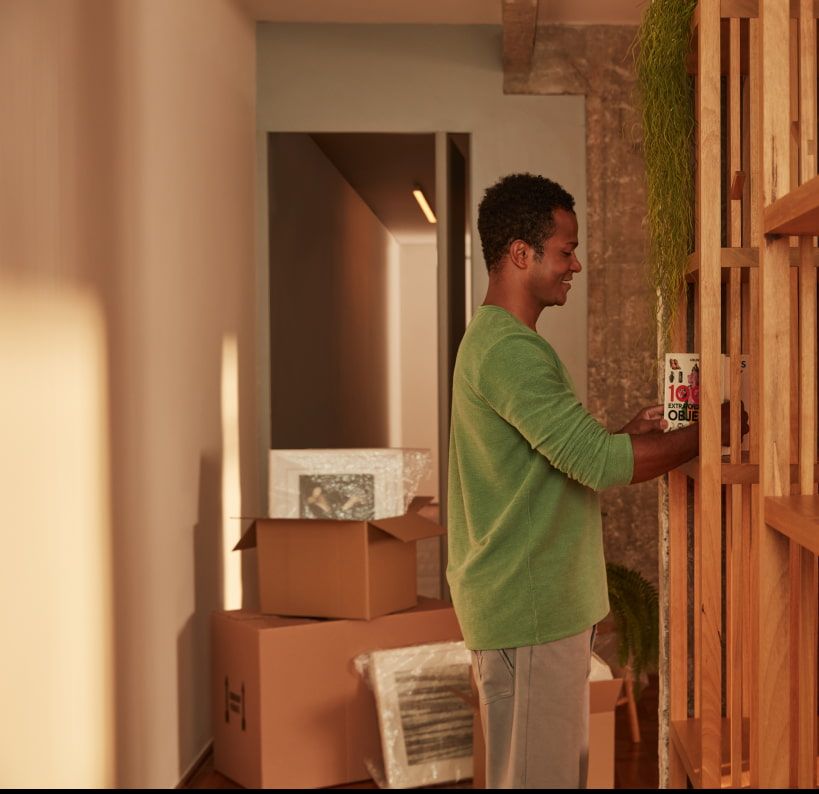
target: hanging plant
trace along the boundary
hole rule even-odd
[[[657,588],[637,571],[622,565],[610,562],[606,564],[609,600],[618,640],[618,660],[621,667],[628,665],[632,673],[636,690],[638,694],[643,673],[656,672],[659,658],[659,602]]]
[[[692,248],[694,207],[693,150],[694,117],[692,81],[686,70],[685,61],[690,48],[692,14],[696,6],[696,0],[652,0],[646,8],[632,48],[634,55],[643,126],[643,144],[647,183],[647,217],[649,278],[657,298],[657,316],[661,318],[666,348],[685,280],[688,256]]]

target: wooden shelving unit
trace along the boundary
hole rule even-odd
[[[814,495],[792,495],[781,497],[769,497],[765,499],[765,523],[815,555],[819,554],[819,499]]]
[[[694,16],[692,52],[696,55],[697,176],[696,249],[689,259],[688,280],[693,286],[693,328],[677,327],[672,344],[674,351],[695,350],[700,354],[700,457],[669,475],[669,546],[668,550],[670,739],[669,764],[671,787],[816,787],[817,777],[817,646],[819,523],[816,366],[819,181],[817,174],[817,2],[809,0],[700,0]],[[721,353],[730,356],[731,449],[725,457],[720,447]],[[749,359],[745,377],[751,377],[749,452],[739,450],[740,356]],[[690,316],[684,304],[677,316]]]
[[[816,176],[788,193],[765,208],[764,213],[764,234],[787,235],[816,235],[819,228],[819,176]]]
[[[687,778],[692,781],[695,788],[701,788],[701,763],[699,738],[702,730],[701,720],[693,719],[671,722],[671,740],[684,765]],[[721,787],[731,787],[732,774],[731,765],[731,722],[724,718],[721,723],[722,744],[721,748],[720,781]],[[748,757],[746,753],[740,760],[740,778],[742,787],[748,787],[750,780]],[[746,718],[742,723],[742,736],[745,746],[748,745],[750,722]]]
[[[743,452],[740,462],[730,462],[730,456],[723,455],[721,460],[720,481],[723,485],[744,485],[755,484],[759,482],[759,464],[750,462],[749,453]],[[678,471],[684,474],[693,480],[697,480],[699,476],[699,459],[696,458],[679,467]],[[791,483],[795,484],[800,481],[800,473],[799,464],[790,464],[790,475]],[[819,482],[819,461],[814,466],[814,482]]]

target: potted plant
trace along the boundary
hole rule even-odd
[[[610,608],[610,615],[598,625],[599,635],[612,637],[610,663],[616,655],[619,668],[618,674],[623,678],[624,692],[616,705],[627,705],[632,742],[640,743],[641,737],[636,701],[642,690],[643,679],[649,673],[658,670],[659,648],[659,614],[657,589],[637,571],[617,563],[606,563]]]
[[[606,566],[611,614],[617,636],[617,653],[620,666],[630,671],[638,696],[643,678],[648,673],[657,671],[659,658],[659,610],[657,588],[636,570],[620,564],[608,562]]]

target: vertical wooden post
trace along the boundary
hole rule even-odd
[[[700,574],[701,578],[700,625],[700,696],[702,787],[718,787],[721,779],[722,629],[721,558],[721,379],[720,322],[721,237],[719,204],[712,199],[720,194],[720,169],[713,166],[720,161],[720,0],[701,0],[699,8],[698,87],[698,182],[700,227],[699,250],[700,259],[698,312],[700,325],[700,471],[697,509],[700,519]]]
[[[815,784],[816,733],[817,609],[819,590],[815,555],[803,549],[800,553],[799,580],[798,661],[796,673],[800,688],[798,703],[798,759],[796,782],[800,788],[813,788]],[[816,335],[816,274],[813,258],[816,251],[813,237],[800,238],[799,302],[799,492],[806,495],[815,493],[814,464],[816,457]],[[812,0],[800,0],[799,35],[799,52],[800,184],[808,181],[816,174],[817,116],[816,21],[814,17]]]
[[[764,497],[789,494],[790,480],[790,437],[789,414],[790,373],[789,358],[780,352],[788,349],[790,326],[789,295],[789,238],[764,235],[760,241],[760,297],[761,342],[760,417],[761,421],[760,502],[758,512],[758,585],[759,589],[757,690],[759,712],[751,717],[758,725],[759,786],[764,787],[789,787],[789,751],[788,698],[783,696],[789,685],[788,642],[783,642],[782,631],[788,625],[789,607],[788,586],[788,543],[765,524]],[[789,51],[781,45],[789,39],[789,5],[786,0],[760,0],[762,79],[762,184],[763,204],[767,206],[789,190],[790,153],[789,104]]]
[[[759,765],[758,751],[759,743],[759,726],[755,718],[759,713],[757,648],[758,644],[758,613],[759,609],[758,562],[759,550],[758,545],[759,485],[751,485],[751,516],[747,555],[748,565],[747,599],[749,606],[749,618],[746,625],[748,631],[747,678],[749,685],[748,710],[750,729],[749,748],[750,787],[758,787]],[[750,203],[750,240],[752,245],[757,245],[761,235],[762,212],[761,161],[761,88],[762,76],[760,23],[758,19],[749,19],[749,100],[750,110],[748,128],[750,156],[749,165]],[[750,359],[748,376],[753,384],[749,409],[749,461],[756,464],[759,460],[759,390],[756,385],[760,382],[759,268],[751,268],[749,275],[750,315],[749,319]]]
[[[726,665],[727,715],[729,719],[731,785],[737,788],[741,787],[742,756],[742,614],[743,610],[742,589],[742,485],[726,485]],[[730,368],[729,390],[731,409],[731,433],[730,463],[739,463],[741,458],[740,418],[741,404],[741,269],[731,267],[729,272],[728,317],[728,349]],[[729,21],[728,76],[728,141],[729,187],[741,164],[740,20],[732,17]],[[741,203],[730,194],[728,202],[728,246],[732,247],[741,246],[742,224]]]
[[[668,473],[668,553],[669,567],[668,574],[669,602],[674,608],[669,610],[669,672],[668,677],[670,690],[669,705],[670,722],[685,721],[688,717],[688,558],[688,477],[677,469]],[[672,350],[685,350],[686,339],[687,296],[685,292],[680,297],[674,326],[671,335]],[[668,787],[685,789],[687,778],[684,766],[672,741],[669,748]]]

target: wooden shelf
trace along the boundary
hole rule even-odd
[[[728,276],[731,268],[759,268],[759,252],[757,247],[726,247],[720,249],[721,280],[724,282],[728,280]],[[689,280],[696,280],[699,275],[699,252],[695,252],[689,255],[686,274]],[[800,267],[800,249],[793,245],[790,249],[790,267]],[[814,250],[814,266],[819,267],[819,247]]]
[[[721,473],[721,484],[751,484],[759,482],[759,463],[749,463],[749,454],[742,451],[740,463],[730,463],[728,456],[722,456]],[[699,479],[699,458],[694,458],[676,469],[694,480]],[[798,464],[794,463],[791,467],[791,482],[796,484],[799,480]],[[814,481],[819,481],[819,461],[814,466]]]
[[[700,720],[692,718],[686,720],[672,721],[670,727],[671,739],[676,750],[681,759],[687,775],[694,788],[701,788],[701,775]],[[722,719],[721,734],[722,744],[721,781],[722,787],[731,787],[730,744],[730,720]],[[742,732],[742,745],[745,749],[741,762],[742,770],[741,775],[742,787],[749,787],[750,783],[747,750],[749,746],[749,719],[743,719]]]
[[[765,208],[763,224],[765,234],[794,235],[819,235],[819,174],[803,184],[789,192]]]
[[[720,0],[720,16],[723,18],[758,18],[759,14],[759,0]],[[797,19],[799,15],[799,5],[798,0],[790,0],[790,16]],[[692,20],[692,29],[698,25],[698,7],[696,8]],[[813,0],[814,16],[819,17],[819,0]]]
[[[792,495],[779,497],[765,497],[765,519],[766,523],[815,554],[819,554],[819,495]]]

